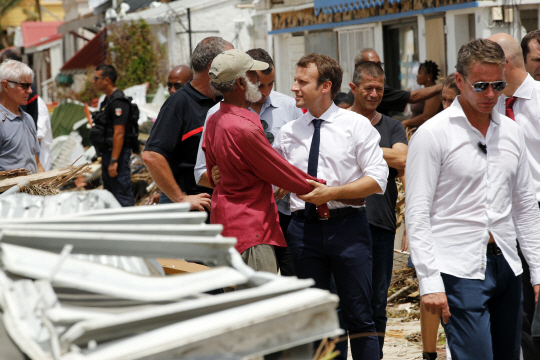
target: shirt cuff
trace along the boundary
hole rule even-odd
[[[540,283],[540,269],[536,269],[534,272],[531,268],[530,274],[531,272],[531,282],[533,286],[535,285],[539,285]]]
[[[421,296],[428,294],[441,292],[444,293],[445,289],[443,281],[441,276],[439,275],[435,275],[437,276],[432,276],[428,278],[425,278],[419,279],[420,293]]]

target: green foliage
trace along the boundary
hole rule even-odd
[[[119,23],[109,28],[107,39],[106,41],[109,46],[107,59],[107,63],[112,64],[116,69],[118,74],[117,87],[121,89],[148,82],[151,90],[155,89],[159,83],[164,81],[166,74],[166,67],[165,48],[161,46],[150,31],[150,26],[142,19],[136,22],[132,21]]]

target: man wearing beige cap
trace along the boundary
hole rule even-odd
[[[209,73],[212,87],[223,95],[224,99],[218,111],[208,118],[202,147],[205,153],[208,174],[216,164],[222,176],[220,181],[214,190],[212,200],[211,223],[224,225],[223,235],[236,237],[238,241],[236,247],[248,265],[259,271],[278,272],[273,246],[286,246],[283,234],[279,226],[278,215],[271,184],[295,193],[304,194],[308,193],[314,188],[305,181],[311,179],[322,182],[291,165],[273,149],[267,140],[259,116],[248,109],[251,103],[259,100],[261,96],[259,89],[259,76],[256,71],[264,70],[270,65],[253,59],[241,50],[229,50],[217,56],[212,63]],[[211,185],[216,186],[210,176]]]

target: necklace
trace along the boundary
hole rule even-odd
[[[372,126],[373,124],[373,120],[377,117],[378,113],[376,110],[374,117],[370,120],[371,124]]]

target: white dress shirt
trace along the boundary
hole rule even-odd
[[[298,118],[303,114],[301,110],[296,107],[296,101],[291,97],[272,90],[262,106],[259,115],[260,119],[267,122],[268,128],[264,132],[270,132],[275,138],[282,126],[288,122]],[[194,171],[195,181],[199,182],[203,174],[207,171],[206,166],[206,160],[204,152],[202,149],[202,144],[204,136],[204,130],[200,141],[197,155],[197,159]],[[276,201],[279,211],[290,216],[289,203],[282,200]],[[205,123],[209,116],[213,114],[219,110],[221,104],[217,104],[208,111]],[[250,106],[249,110],[254,111]]]
[[[45,103],[40,96],[37,100],[38,108],[37,136],[40,141],[40,145],[39,160],[45,171],[51,170],[51,157],[50,159],[51,149],[50,147],[53,143],[53,134],[51,126],[51,122],[49,112],[47,107]]]
[[[518,97],[513,105],[513,108],[515,120],[521,127],[525,137],[525,141],[527,148],[529,163],[533,180],[535,187],[536,200],[540,203],[540,82],[535,81],[528,73],[526,79],[516,91],[513,96]],[[505,114],[507,97],[501,94],[496,109],[500,114]]]
[[[384,194],[386,187],[389,169],[384,159],[382,150],[379,146],[380,135],[367,118],[354,112],[342,109],[332,103],[329,109],[318,118],[322,120],[320,131],[320,142],[317,178],[326,180],[328,186],[339,186],[348,184],[366,176],[373,178],[381,188],[380,194]],[[297,167],[307,172],[309,155],[314,129],[312,122],[315,117],[308,111],[298,119],[283,126],[275,140],[273,146],[284,158]],[[293,212],[305,208],[305,203],[292,193],[290,207]],[[331,209],[350,206],[337,201],[330,201],[327,206]]]
[[[438,114],[420,127],[410,141],[407,159],[406,185],[406,225],[413,260],[419,280],[421,295],[445,291],[440,272],[462,278],[484,280],[487,260],[486,248],[490,232],[516,276],[523,272],[516,248],[516,235],[526,259],[530,266],[533,284],[540,284],[540,211],[535,198],[523,132],[515,122],[493,110],[489,127],[485,137],[469,123],[457,97],[449,108]],[[480,149],[479,142],[487,146],[487,155]]]

